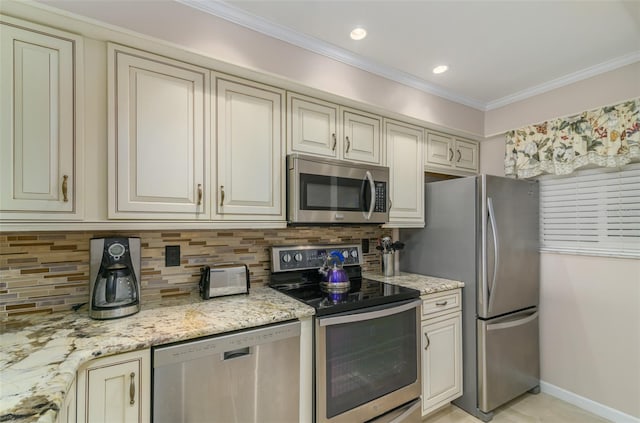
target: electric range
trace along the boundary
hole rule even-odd
[[[416,298],[421,294],[418,290],[369,279],[362,277],[362,254],[360,245],[325,245],[272,247],[272,272],[269,286],[306,304],[315,308],[317,316],[333,314],[386,304]],[[350,286],[347,292],[338,292],[341,290],[332,290],[329,283],[323,283],[323,276],[319,271],[332,251],[339,251],[344,258],[343,266],[349,278]]]

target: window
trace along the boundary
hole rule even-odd
[[[640,164],[632,164],[616,169],[603,169],[580,171],[566,177],[546,176],[540,178],[540,240],[541,250],[602,255],[640,257]]]

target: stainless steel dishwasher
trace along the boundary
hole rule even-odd
[[[178,344],[153,347],[153,423],[165,422],[170,423],[184,422],[199,423],[203,422],[248,423],[266,422],[281,423],[299,423],[300,347],[300,322],[294,321],[218,336],[203,338]]]

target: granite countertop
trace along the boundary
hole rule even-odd
[[[138,314],[115,320],[94,320],[89,318],[86,306],[75,312],[71,311],[44,315],[16,318],[0,323],[0,421],[25,422],[53,422],[79,367],[84,363],[98,357],[147,348],[151,346],[253,327],[294,319],[313,316],[314,309],[268,287],[255,287],[249,295],[239,295],[203,301],[195,294],[190,297],[144,305]]]
[[[379,273],[365,272],[362,277],[418,290],[420,291],[420,295],[425,295],[464,287],[464,283],[459,281],[452,280],[429,276],[403,272],[400,272],[399,275],[387,277]]]

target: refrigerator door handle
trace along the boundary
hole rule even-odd
[[[521,313],[519,313],[502,322],[490,323],[486,325],[487,331],[506,329],[519,326],[524,325],[538,318],[538,311],[526,311],[530,314],[523,318]]]
[[[488,302],[489,302],[487,310],[491,310],[492,301],[493,299],[492,292],[494,291],[496,282],[496,277],[499,264],[499,247],[496,222],[492,199],[491,197],[487,197],[487,205],[489,221],[491,225],[492,231],[493,240],[494,248],[494,266],[492,278],[492,281],[488,288]]]

